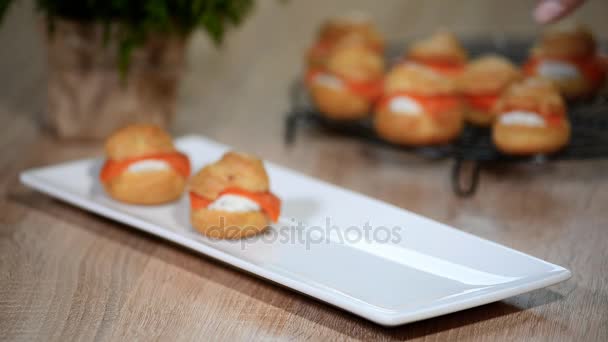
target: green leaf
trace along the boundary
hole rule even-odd
[[[118,63],[121,73],[125,76],[130,64],[130,60],[134,50],[142,46],[151,35],[158,34],[177,34],[185,36],[197,28],[205,31],[216,44],[220,44],[227,32],[232,28],[240,24],[245,17],[249,14],[253,6],[254,0],[34,0],[38,10],[44,13],[48,19],[50,29],[53,25],[54,20],[62,18],[79,21],[89,21],[99,23],[104,27],[104,41],[108,47],[110,39],[118,39]],[[0,21],[5,14],[12,0],[0,0]],[[116,37],[113,36],[115,32],[119,32]]]
[[[0,0],[0,24],[3,20],[3,19],[7,12],[12,0]]]
[[[118,65],[122,80],[126,80],[126,76],[130,65],[131,60],[131,56],[136,46],[135,40],[125,39],[119,44],[119,48],[118,55],[119,60]]]

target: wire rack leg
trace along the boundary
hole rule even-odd
[[[286,145],[292,145],[295,140],[296,131],[299,118],[299,116],[297,112],[290,112],[286,118],[285,125],[285,130],[284,141]]]
[[[481,164],[476,161],[464,161],[461,159],[455,159],[452,170],[452,184],[453,190],[459,197],[467,197],[472,196],[476,191],[479,183]]]

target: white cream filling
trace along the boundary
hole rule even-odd
[[[389,106],[392,113],[411,116],[415,116],[419,115],[423,112],[422,107],[418,102],[406,96],[397,96],[391,100]]]
[[[127,171],[132,172],[145,172],[156,171],[169,170],[171,166],[164,161],[152,159],[147,159],[149,160],[144,160],[138,161],[129,165]]]
[[[322,85],[332,88],[336,89],[340,89],[343,88],[343,84],[341,80],[338,78],[334,76],[327,74],[320,74],[315,77],[315,82]]]
[[[499,118],[499,122],[504,125],[520,125],[534,127],[545,127],[545,121],[543,117],[538,114],[533,112],[521,111],[512,111],[502,114]]]
[[[538,73],[542,76],[554,80],[567,80],[579,78],[581,75],[576,67],[568,63],[559,61],[551,60],[548,60],[541,62],[538,68]]]
[[[224,194],[218,198],[208,206],[208,210],[214,210],[232,212],[241,212],[260,211],[260,206],[254,201],[248,198],[242,196],[231,194]]]

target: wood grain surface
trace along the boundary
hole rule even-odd
[[[220,339],[369,340],[518,340],[608,341],[608,160],[496,167],[483,172],[480,190],[472,199],[455,198],[449,186],[449,161],[432,162],[312,131],[302,131],[292,148],[282,145],[283,116],[288,107],[287,87],[298,73],[305,48],[323,17],[355,7],[371,12],[389,39],[403,39],[428,32],[442,25],[464,36],[481,34],[534,35],[538,29],[529,16],[534,1],[434,1],[410,0],[356,1],[259,1],[254,15],[217,50],[204,35],[195,35],[188,52],[188,71],[181,86],[174,134],[202,134],[307,174],[380,199],[571,269],[573,278],[561,284],[472,309],[395,328],[384,328],[283,288],[245,274],[210,259],[62,203],[19,185],[18,174],[22,169],[101,154],[99,142],[59,142],[48,135],[41,121],[45,108],[46,61],[42,42],[30,4],[22,1],[12,8],[0,30],[0,265],[0,340],[216,340]],[[604,39],[608,39],[608,1],[590,0],[576,15]]]

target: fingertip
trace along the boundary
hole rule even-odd
[[[551,0],[545,0],[540,3],[536,8],[533,13],[533,15],[536,21],[542,24],[549,23],[559,18],[563,15],[566,10],[565,6],[559,1]]]

